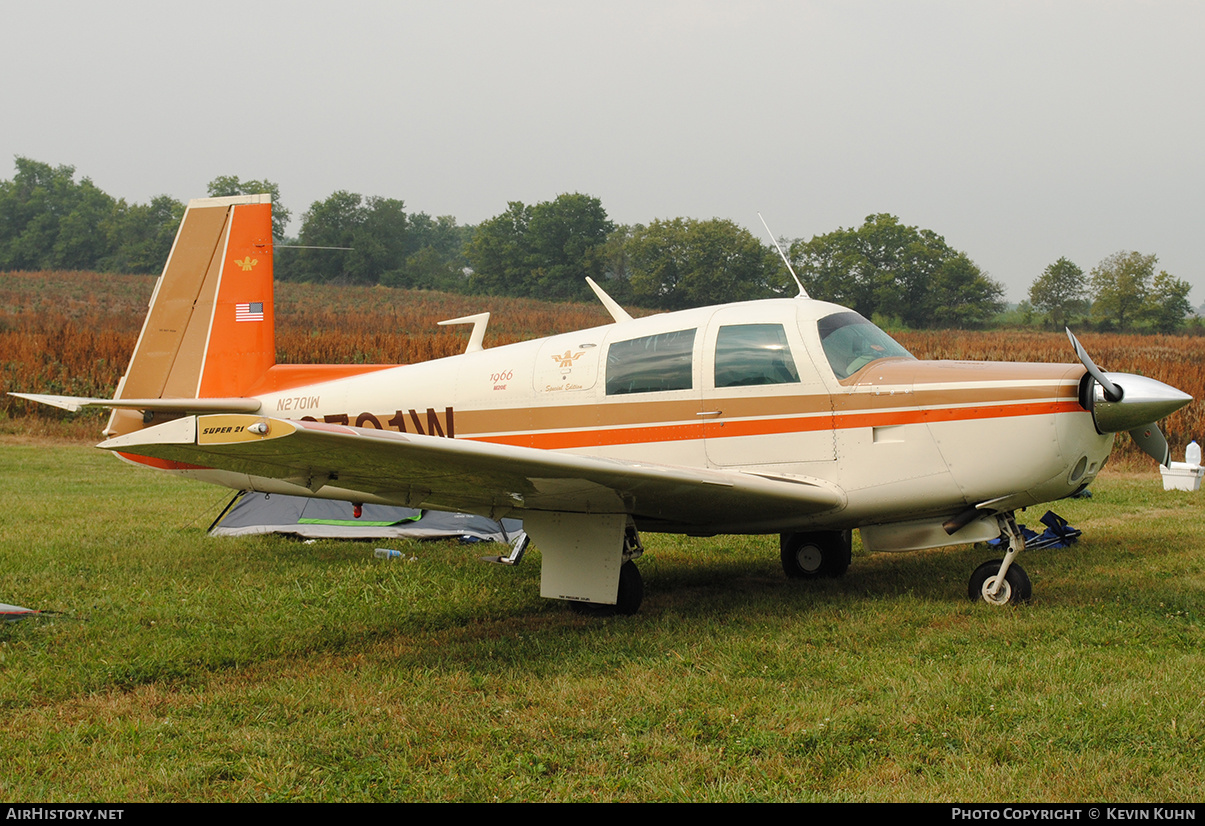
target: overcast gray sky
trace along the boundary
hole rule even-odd
[[[858,224],[877,211],[939,233],[1006,286],[1009,300],[1020,300],[1044,267],[1064,255],[1086,270],[1120,249],[1158,254],[1160,267],[1193,284],[1193,305],[1205,300],[1203,127],[1205,123],[1205,3],[1175,1],[887,2],[744,0],[354,2],[13,2],[5,0],[0,51],[0,179],[13,177],[13,155],[74,167],[111,195],[142,203],[162,192],[183,200],[205,196],[207,182],[222,174],[274,180],[295,217],[337,189],[403,199],[409,209],[476,223],[502,212],[511,200],[535,203],[568,191],[595,195],[618,224],[680,217],[732,219],[766,240],[757,210],[780,236],[807,237]]]

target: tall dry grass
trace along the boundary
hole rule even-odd
[[[492,315],[486,338],[487,347],[609,323],[609,315],[594,304],[557,304],[527,299],[473,296],[372,287],[342,287],[282,282],[276,285],[277,357],[281,363],[411,363],[462,353],[470,327],[439,327],[438,321],[490,310]],[[110,396],[127,364],[143,320],[155,278],[72,272],[0,273],[0,389],[87,396]],[[1080,338],[1097,363],[1109,371],[1145,374],[1205,400],[1205,337],[1084,333]],[[1074,354],[1064,334],[1030,331],[908,331],[895,336],[919,358],[1051,362],[1074,362]],[[79,417],[0,394],[0,418],[9,432],[47,432],[92,439],[99,429],[103,414]],[[1175,452],[1191,439],[1205,436],[1202,402],[1196,401],[1161,424]],[[1120,458],[1137,454],[1127,437],[1119,438]]]

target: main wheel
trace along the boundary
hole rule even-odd
[[[988,604],[998,606],[1028,602],[1031,597],[1032,590],[1031,583],[1024,569],[1015,564],[1011,565],[1006,573],[1004,582],[998,593],[993,596],[989,593],[994,586],[1003,560],[993,560],[978,567],[971,576],[968,589],[968,597],[972,600],[982,600]]]
[[[569,601],[570,608],[577,613],[589,616],[604,617],[619,615],[629,616],[637,613],[643,598],[643,585],[641,573],[635,563],[629,560],[621,566],[618,586],[617,601],[614,605],[601,603]]]
[[[852,559],[851,545],[852,539],[850,532],[822,531],[809,533],[782,534],[780,538],[781,560],[784,571],[789,578],[840,577],[847,571]]]

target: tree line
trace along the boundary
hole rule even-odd
[[[619,302],[661,310],[796,294],[797,288],[778,251],[727,219],[662,218],[646,224],[616,225],[596,197],[573,192],[534,205],[511,201],[504,212],[475,226],[458,224],[454,217],[408,211],[403,200],[338,191],[303,212],[296,238],[284,236],[292,213],[282,205],[276,183],[220,175],[207,186],[210,197],[268,192],[274,197],[275,274],[282,280],[359,284],[568,300],[589,300],[587,275],[604,286]],[[890,326],[975,328],[990,324],[1003,308],[1001,285],[932,230],[907,225],[891,214],[874,214],[859,226],[781,244],[810,295],[842,304]],[[0,270],[76,269],[131,273],[159,273],[168,254],[185,205],[166,195],[145,204],[128,204],[101,191],[86,177],[76,182],[74,168],[17,158],[14,179],[0,182]],[[1061,324],[1088,316],[1107,328],[1175,328],[1187,313],[1187,283],[1154,269],[1155,257],[1118,252],[1087,275],[1063,258],[1037,278],[1017,320]]]
[[[1030,287],[1028,305],[1022,303],[1021,314],[1037,312],[1058,329],[1079,322],[1094,322],[1099,328],[1119,331],[1141,329],[1169,334],[1184,326],[1186,318],[1194,311],[1187,297],[1192,286],[1186,281],[1175,277],[1163,270],[1156,272],[1157,257],[1132,251],[1119,251],[1103,260],[1087,274],[1076,264],[1064,257],[1049,265]]]

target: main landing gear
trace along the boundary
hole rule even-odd
[[[633,560],[643,554],[643,547],[634,524],[628,524],[625,530],[623,544],[623,562],[620,569],[616,604],[610,604],[576,601],[568,601],[570,608],[577,613],[593,617],[628,616],[636,614],[643,600],[643,583],[641,573]]]
[[[839,577],[845,574],[851,564],[852,552],[852,531],[816,531],[807,533],[785,533],[780,536],[781,559],[783,568],[788,578],[802,578]]]
[[[1025,571],[1013,562],[1016,557],[1025,547],[1025,540],[1017,526],[1013,512],[996,515],[1002,534],[1009,538],[1009,551],[1003,559],[990,561],[978,567],[971,576],[968,588],[968,597],[972,600],[981,599],[990,605],[998,606],[1028,602],[1031,597],[1032,589],[1030,581]]]

